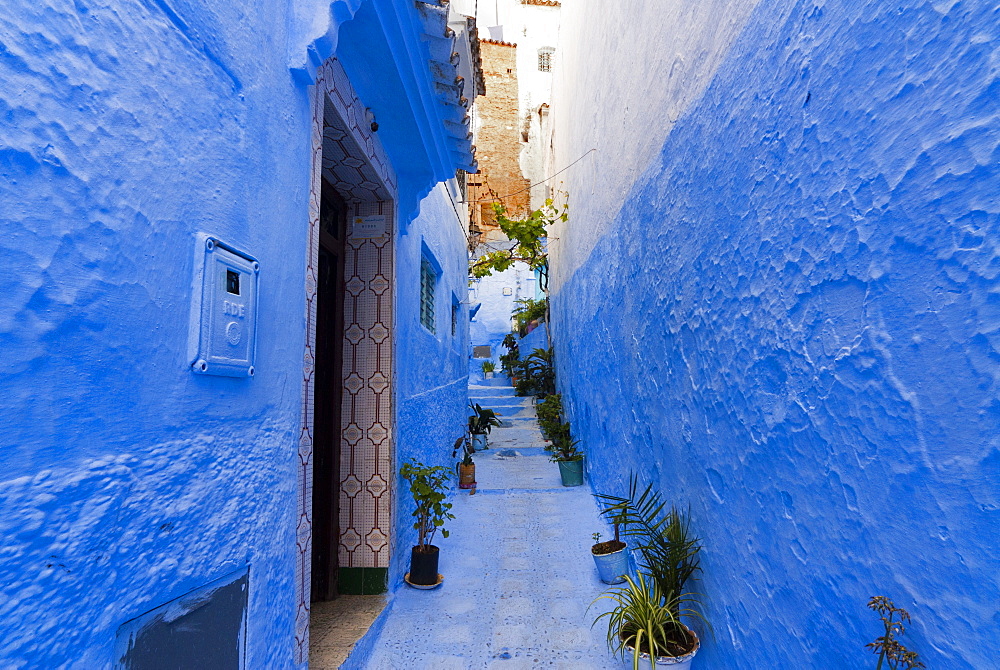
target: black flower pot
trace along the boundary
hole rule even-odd
[[[408,579],[412,584],[428,586],[438,584],[439,547],[432,545],[427,545],[423,548],[428,551],[421,551],[419,546],[413,547],[411,551],[411,566]]]

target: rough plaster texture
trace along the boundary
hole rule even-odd
[[[448,184],[439,184],[421,204],[420,213],[399,241],[397,268],[397,362],[397,464],[412,457],[426,464],[452,466],[451,449],[455,440],[463,434],[466,426],[468,389],[467,353],[469,349],[468,309],[459,303],[456,335],[451,332],[451,304],[465,298],[467,281],[466,241]],[[398,478],[395,515],[396,543],[390,558],[389,584],[391,589],[400,587],[409,563],[410,547],[416,543],[417,533],[412,527],[413,501],[406,481]],[[419,321],[420,257],[429,252],[442,267],[436,289],[436,333],[431,333]]]
[[[1000,542],[999,302],[1000,142],[997,9],[985,3],[893,4],[761,3],[701,94],[679,109],[669,60],[656,66],[669,91],[659,95],[643,73],[616,68],[624,40],[602,25],[609,38],[589,40],[579,26],[562,34],[591,53],[567,80],[583,96],[613,95],[618,87],[637,86],[664,121],[642,127],[617,100],[587,96],[559,109],[561,128],[599,129],[640,177],[624,192],[608,181],[571,176],[572,220],[557,249],[556,271],[563,281],[552,306],[561,389],[597,489],[621,492],[630,470],[656,483],[671,501],[690,507],[695,530],[704,540],[704,578],[700,585],[716,635],[706,641],[698,666],[752,670],[767,667],[854,668],[873,664],[863,645],[879,634],[879,621],[864,605],[872,594],[889,595],[915,617],[905,641],[935,668],[994,668],[1000,655],[1000,566],[995,551]],[[671,43],[664,23],[630,20],[627,44]],[[589,149],[588,136],[561,132],[563,156]],[[662,6],[651,2],[629,10],[644,15]]]
[[[257,3],[252,9],[227,3],[128,2],[12,3],[0,18],[0,268],[0,426],[0,529],[6,539],[0,557],[0,666],[110,668],[116,628],[123,622],[236,569],[250,565],[247,667],[288,668],[293,662],[296,463],[304,341],[304,271],[309,203],[311,122],[306,70],[289,71],[292,50],[333,53],[318,35],[333,35],[361,3]],[[208,232],[260,259],[261,269],[256,377],[249,380],[192,375],[186,357],[195,232]],[[421,152],[434,141],[432,131],[411,132],[394,58],[406,61],[411,51],[388,46],[384,37],[379,57],[363,65],[396,103],[375,102],[391,153],[410,212],[444,168]],[[408,431],[431,416],[460,430],[464,420],[464,356],[417,342],[402,349],[419,368],[403,379],[399,417],[416,416],[418,397],[430,397]],[[437,434],[415,437],[401,428],[400,455],[438,449]],[[432,241],[441,257],[465,258],[460,228]],[[426,231],[456,220],[437,195],[418,229]],[[451,291],[464,291],[465,268],[446,264]],[[411,299],[400,298],[398,321],[415,320]],[[361,26],[339,45],[349,50],[373,28]],[[417,262],[406,235],[399,263]],[[412,281],[415,267],[400,267],[400,281]],[[386,2],[378,2],[383,20],[390,13]],[[420,46],[418,26],[408,36]]]
[[[555,150],[549,170],[554,174],[595,150],[549,183],[552,189],[568,191],[575,221],[587,220],[587,226],[556,226],[552,237],[565,242],[561,264],[552,271],[552,287],[556,287],[587,258],[592,248],[611,228],[623,196],[646,167],[655,160],[665,138],[688,107],[699,99],[759,0],[708,0],[701,2],[678,0],[608,3],[597,0],[573,0],[560,9],[562,23],[552,86],[553,107],[562,109],[552,125]]]
[[[0,399],[0,517],[5,541],[0,563],[0,664],[4,667],[109,667],[117,627],[127,620],[238,568],[251,566],[247,658],[253,667],[281,667],[292,657],[294,521],[294,452],[303,338],[302,297],[308,182],[309,109],[305,91],[294,87],[286,66],[283,4],[264,2],[254,12],[221,3],[94,3],[9,4],[0,18],[0,118],[3,124],[0,145],[0,287]],[[191,375],[186,357],[195,239],[202,230],[258,257],[262,267],[256,377],[250,380]]]

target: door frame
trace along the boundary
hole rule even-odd
[[[342,393],[339,563],[341,585],[356,581],[363,588],[375,588],[387,570],[394,536],[392,512],[395,495],[395,377],[394,373],[395,315],[395,248],[397,180],[390,163],[343,68],[336,58],[329,58],[318,70],[315,84],[310,90],[313,105],[308,236],[305,279],[305,309],[306,331],[303,356],[302,412],[298,448],[298,484],[296,534],[296,663],[308,661],[311,576],[313,434],[317,276],[319,245],[319,219],[323,176],[327,176],[357,217],[382,217],[385,233],[378,237],[356,237],[349,218],[345,249],[344,383]]]

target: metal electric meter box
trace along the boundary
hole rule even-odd
[[[194,292],[196,299],[192,307],[192,315],[197,322],[197,328],[192,334],[191,368],[195,373],[237,377],[253,376],[256,334],[259,263],[255,258],[207,235],[199,235],[199,265],[195,280]]]

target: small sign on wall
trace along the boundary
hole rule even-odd
[[[370,216],[359,216],[353,218],[351,234],[353,238],[363,239],[378,238],[383,237],[386,233],[387,217],[384,215],[372,215]]]
[[[512,288],[510,287],[504,287],[503,290],[503,295],[506,296],[511,296],[512,294]]]

